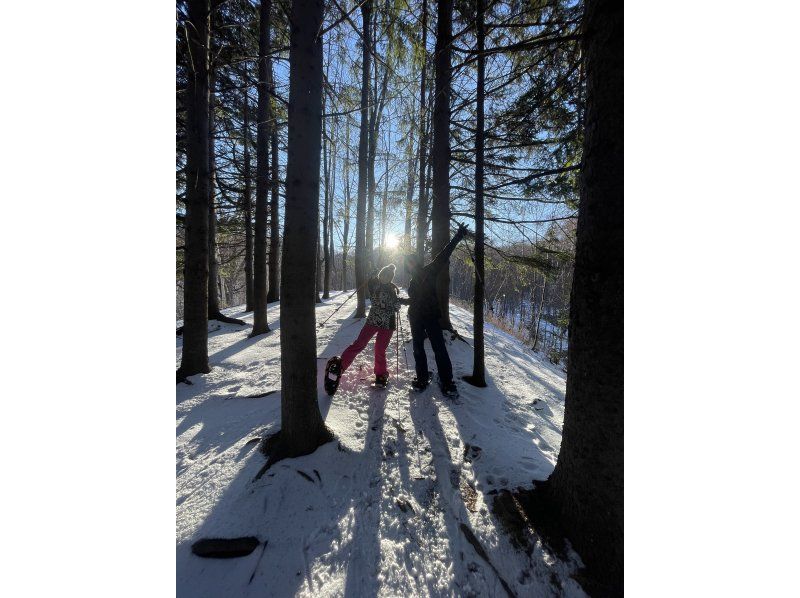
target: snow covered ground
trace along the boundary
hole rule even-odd
[[[353,319],[355,297],[318,332],[319,405],[327,424],[339,439],[308,456],[279,462],[257,481],[253,479],[266,460],[257,450],[258,440],[280,428],[279,304],[269,305],[270,334],[248,340],[249,328],[210,322],[209,351],[212,373],[191,378],[193,385],[177,384],[177,478],[176,482],[177,590],[178,597],[265,596],[507,596],[501,578],[516,596],[585,595],[570,576],[576,569],[575,561],[561,562],[537,542],[529,552],[515,548],[490,508],[496,491],[531,485],[532,479],[544,479],[551,473],[561,443],[565,375],[508,334],[486,325],[486,362],[489,388],[476,389],[458,379],[472,369],[472,348],[460,340],[447,341],[461,395],[457,402],[445,399],[434,385],[420,395],[410,390],[414,364],[410,343],[400,345],[398,374],[396,336],[389,347],[390,387],[382,391],[368,388],[372,377],[372,343],[353,363],[332,400],[322,390],[323,367],[328,356],[341,353],[356,336],[364,321]],[[201,538],[230,538],[255,535],[262,543],[250,556],[232,559],[204,559],[191,554],[191,544]],[[451,305],[453,324],[472,343],[471,313]],[[350,295],[335,292],[330,300],[316,308],[319,323]],[[225,312],[252,324],[252,314],[235,307]],[[468,539],[470,529],[488,555],[488,564]],[[402,321],[406,341],[410,335],[404,307]],[[278,391],[263,398],[245,398],[274,389]],[[433,356],[428,345],[430,369],[435,372]],[[180,360],[181,340],[178,336],[176,360]]]

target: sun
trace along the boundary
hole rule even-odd
[[[385,239],[385,247],[388,249],[394,249],[398,247],[400,240],[399,236],[392,233],[388,233]]]

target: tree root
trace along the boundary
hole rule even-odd
[[[316,438],[310,439],[301,447],[289,447],[282,437],[281,430],[264,439],[259,447],[259,451],[268,458],[267,462],[259,471],[252,481],[257,481],[276,463],[287,458],[293,458],[311,454],[319,447],[331,441],[335,440],[335,436],[327,427],[323,426],[322,430],[317,434]]]
[[[481,388],[485,388],[488,386],[484,379],[479,380],[475,379],[473,375],[465,375],[461,378],[469,384],[475,387]]]

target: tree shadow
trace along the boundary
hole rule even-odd
[[[382,455],[381,442],[384,426],[384,399],[377,398],[371,402],[364,446],[360,451],[344,448],[334,442],[322,446],[312,455],[278,462],[258,481],[252,480],[265,461],[256,449],[257,443],[248,444],[246,439],[258,430],[251,428],[226,447],[227,464],[215,469],[213,462],[192,473],[199,485],[192,493],[178,498],[178,518],[184,512],[204,521],[193,530],[179,531],[176,551],[178,596],[235,596],[294,595],[300,591],[315,593],[326,583],[338,584],[345,596],[361,596],[374,594],[380,558],[379,508],[381,488],[380,468]],[[221,560],[200,558],[191,553],[191,544],[202,538],[233,538],[254,535],[263,543],[252,554],[241,558]]]

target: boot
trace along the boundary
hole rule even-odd
[[[429,372],[426,380],[419,381],[416,376],[412,382],[412,388],[420,392],[424,390],[428,385],[431,379],[432,374]]]
[[[324,383],[325,390],[327,394],[332,396],[337,390],[342,373],[342,364],[340,356],[333,356],[327,363],[325,372]]]

